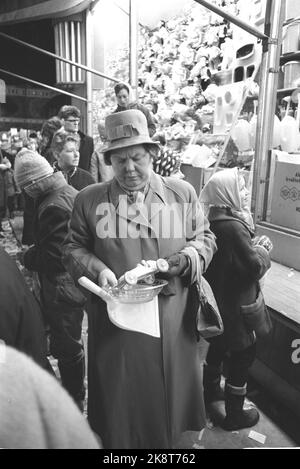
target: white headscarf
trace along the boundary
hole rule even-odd
[[[119,85],[124,85],[128,90],[128,96],[129,94],[128,102],[128,106],[136,102],[136,98],[134,97],[134,93],[132,88],[130,84],[126,82],[120,82]]]
[[[250,208],[243,207],[240,195],[239,176],[239,172],[238,167],[217,172],[211,177],[203,189],[200,194],[200,202],[204,203],[210,206],[217,207],[225,207],[231,209],[233,213],[244,221],[253,229],[254,225],[250,210]]]

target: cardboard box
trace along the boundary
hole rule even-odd
[[[278,154],[275,166],[275,172],[272,197],[271,212],[271,223],[295,230],[300,232],[300,154]]]

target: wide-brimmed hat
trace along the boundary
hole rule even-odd
[[[108,141],[107,145],[103,148],[102,153],[107,153],[117,149],[125,148],[130,146],[144,144],[150,144],[158,148],[160,146],[150,138],[146,118],[142,112],[134,109],[135,110],[130,110],[114,113],[106,117],[105,124],[106,132]]]

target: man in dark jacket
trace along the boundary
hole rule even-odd
[[[80,111],[77,107],[65,105],[60,110],[58,114],[58,118],[61,119],[64,129],[68,132],[79,135],[80,139],[80,145],[79,152],[80,154],[79,167],[87,171],[90,169],[90,165],[91,157],[94,151],[94,146],[93,139],[85,134],[79,130],[79,125],[81,116]]]
[[[78,150],[80,139],[78,135],[67,132],[63,129],[61,129],[54,134],[51,145],[52,152],[56,161],[54,164],[55,171],[62,171],[69,185],[70,185],[79,191],[88,186],[95,183],[95,182],[91,174],[87,171],[78,167],[80,155]]]
[[[49,368],[46,356],[46,338],[41,313],[37,302],[28,288],[22,275],[14,262],[4,250],[1,246],[0,248],[0,300],[1,304],[0,321],[0,342],[2,341],[7,345],[15,348],[25,353],[30,356],[40,365],[45,368]]]
[[[75,286],[72,279],[65,269],[61,261],[62,254],[61,247],[68,232],[68,228],[74,201],[77,191],[68,184],[61,171],[56,173],[44,157],[28,150],[17,157],[15,165],[15,178],[19,187],[35,200],[35,218],[34,225],[35,245],[24,254],[24,264],[29,270],[38,272],[41,283],[41,293],[44,313],[50,328],[50,350],[53,356],[58,359],[58,366],[63,384],[81,409],[83,405],[84,395],[84,377],[85,373],[84,358],[84,351],[81,339],[81,334],[83,314],[83,306],[85,302],[85,298]]]

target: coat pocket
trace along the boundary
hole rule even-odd
[[[272,329],[272,323],[270,315],[267,307],[265,303],[263,295],[261,291],[259,291],[257,298],[255,302],[249,305],[244,305],[240,307],[241,314],[245,325],[248,331],[250,332],[254,331],[257,337],[263,337],[270,333]]]
[[[74,282],[72,278],[69,274],[63,274],[56,279],[57,283],[56,284],[56,301],[65,302],[72,306],[77,307],[83,307],[86,302],[86,298],[80,290],[76,287]]]

